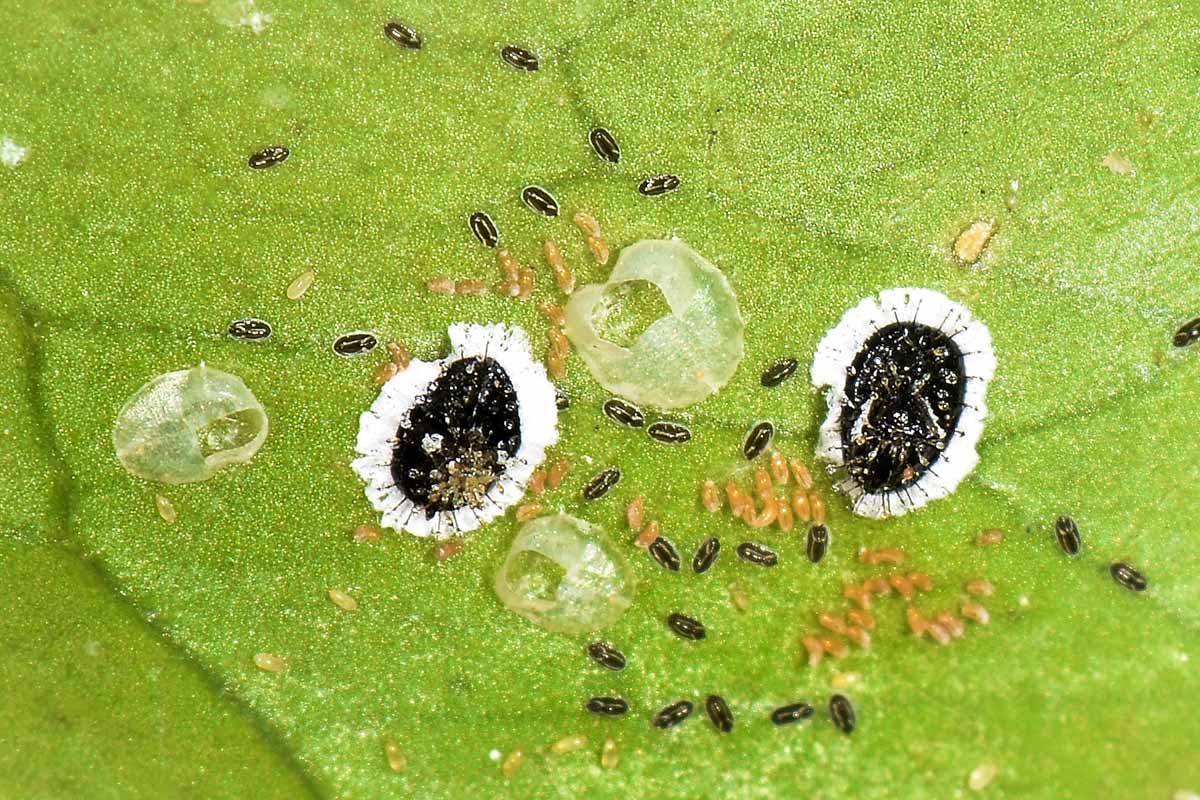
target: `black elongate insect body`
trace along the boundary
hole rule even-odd
[[[1200,340],[1200,316],[1182,325],[1176,332],[1173,337],[1173,343],[1175,347],[1184,347]]]
[[[591,698],[587,701],[586,708],[593,713],[605,716],[621,716],[628,712],[629,708],[628,702],[622,698],[616,697],[600,696]]]
[[[522,200],[528,208],[537,213],[549,217],[557,217],[561,211],[557,200],[548,190],[535,185],[525,186],[521,194]]]
[[[734,718],[724,698],[718,695],[710,695],[706,700],[706,711],[712,723],[717,730],[723,733],[728,733],[732,731],[734,724]]]
[[[1077,525],[1071,517],[1063,515],[1057,518],[1055,524],[1055,531],[1057,540],[1063,552],[1070,556],[1078,555],[1081,550],[1082,543]]]
[[[626,666],[626,658],[620,651],[610,645],[600,642],[588,644],[587,653],[591,659],[601,666],[612,671],[622,671]]]
[[[1123,562],[1115,562],[1110,567],[1110,572],[1115,581],[1126,589],[1137,592],[1145,591],[1148,585],[1146,578],[1133,567]]]
[[[672,613],[667,619],[667,623],[673,632],[686,639],[695,640],[702,640],[706,638],[706,631],[704,625],[698,621],[694,619],[678,613]]]
[[[594,152],[604,161],[614,164],[619,163],[621,156],[619,145],[611,133],[602,127],[596,127],[591,130],[588,137]]]
[[[499,232],[494,222],[489,215],[481,211],[470,214],[469,225],[473,234],[484,245],[490,248],[496,248],[499,243]]]
[[[658,174],[645,179],[638,185],[638,191],[645,196],[660,196],[673,191],[679,188],[681,181],[677,176],[670,174]]]
[[[755,565],[768,567],[775,566],[778,562],[778,557],[776,553],[768,548],[758,544],[750,542],[743,542],[737,546],[736,551],[739,556],[744,560]]]
[[[719,554],[720,548],[720,541],[715,537],[710,537],[701,544],[695,553],[692,564],[695,573],[700,574],[709,570],[715,562]]]
[[[828,529],[825,525],[813,525],[808,532],[806,542],[806,554],[809,560],[813,563],[819,563],[825,556],[827,552],[830,539]]]
[[[770,388],[778,386],[791,377],[797,371],[799,361],[789,356],[776,361],[762,373],[760,380],[762,386]]]
[[[742,449],[743,456],[748,460],[752,460],[762,453],[772,442],[775,430],[773,424],[769,421],[760,421],[752,427],[745,438]]]
[[[378,346],[378,338],[372,333],[364,331],[357,331],[340,336],[333,342],[332,349],[338,356],[351,357],[362,355],[372,351]]]
[[[651,424],[647,429],[647,434],[657,441],[669,444],[679,444],[689,442],[692,435],[690,429],[681,424],[668,421],[658,421]]]
[[[776,725],[784,725],[798,722],[812,717],[814,713],[814,708],[807,703],[801,702],[784,706],[774,710],[771,715],[771,721]]]
[[[519,47],[509,45],[502,48],[501,53],[502,60],[509,65],[519,70],[533,72],[538,70],[540,65],[538,58],[534,53]]]
[[[228,335],[232,338],[244,341],[261,341],[270,337],[273,331],[271,325],[264,320],[253,318],[232,321],[228,327]]]
[[[571,403],[568,395],[559,388],[555,388],[556,399],[555,401],[557,410],[565,410],[570,407]]]
[[[681,700],[665,707],[656,714],[653,720],[654,726],[661,729],[667,729],[678,725],[690,716],[693,711],[693,704],[687,700]]]
[[[603,413],[611,420],[625,427],[638,428],[645,426],[645,415],[641,409],[629,402],[618,398],[611,398],[604,403],[602,407]]]
[[[830,697],[829,706],[830,717],[837,728],[846,735],[850,734],[856,728],[856,718],[854,710],[849,700],[841,694],[835,694]]]
[[[609,492],[620,481],[621,473],[617,467],[608,467],[590,480],[583,488],[583,497],[590,501],[599,499]]]
[[[650,554],[660,566],[672,571],[679,571],[681,564],[680,555],[672,543],[664,537],[659,536],[650,544],[648,549]]]
[[[423,44],[421,35],[413,28],[402,23],[393,21],[384,25],[384,32],[386,37],[400,46],[409,49],[420,50]]]
[[[257,152],[249,157],[248,164],[250,168],[259,170],[268,168],[282,163],[290,156],[290,150],[286,146],[280,145],[276,145],[267,147]]]

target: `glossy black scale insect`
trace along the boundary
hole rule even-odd
[[[596,475],[583,488],[583,497],[588,501],[596,500],[602,497],[618,483],[621,477],[621,471],[615,467],[609,467]]]
[[[855,712],[849,700],[841,694],[835,694],[830,697],[829,706],[830,717],[837,728],[845,734],[849,734],[856,728],[856,719]]]
[[[391,463],[391,473],[399,489],[430,518],[437,513],[467,506],[480,506],[488,489],[502,476],[522,443],[516,391],[508,374],[500,364],[491,358],[469,357],[451,362],[413,404],[404,423],[398,428]]]
[[[708,571],[714,564],[719,554],[720,548],[720,541],[714,537],[710,537],[701,544],[695,553],[692,564],[694,572],[698,574]]]
[[[629,711],[628,701],[618,697],[611,697],[601,696],[590,698],[587,702],[586,706],[587,710],[600,715],[609,716],[618,716],[623,715]]]
[[[650,554],[660,566],[672,571],[679,571],[681,564],[680,555],[672,543],[664,537],[659,536],[649,545],[648,549]]]
[[[829,544],[829,535],[828,528],[824,525],[813,525],[808,532],[806,540],[806,554],[809,560],[813,563],[818,563],[825,557]]]
[[[763,421],[754,425],[747,435],[742,448],[743,456],[748,460],[752,460],[762,453],[770,444],[773,438],[775,430],[773,424],[768,421]]]
[[[557,200],[549,191],[541,187],[532,185],[524,188],[521,194],[522,200],[528,208],[537,213],[549,217],[557,217],[561,211]]]
[[[666,194],[679,188],[681,181],[677,176],[669,174],[661,174],[646,178],[638,185],[638,191],[645,196],[658,196]]]
[[[619,163],[621,156],[619,145],[611,133],[604,128],[598,127],[591,130],[589,134],[589,142],[597,156],[603,160],[614,164]]]
[[[671,630],[681,637],[692,640],[703,640],[706,636],[706,631],[704,625],[696,620],[679,613],[672,613],[667,619],[667,623]]]
[[[778,386],[791,377],[797,371],[799,361],[795,358],[787,357],[778,360],[762,373],[760,380],[762,386],[770,388]]]
[[[665,707],[656,714],[653,720],[654,726],[661,729],[671,728],[686,720],[693,712],[693,704],[686,700],[681,700]]]
[[[422,38],[416,30],[400,22],[390,22],[384,25],[385,36],[399,46],[409,49],[419,50],[422,46]]]
[[[273,331],[271,325],[264,320],[253,318],[232,321],[229,325],[227,331],[231,338],[247,341],[261,341],[270,337]]]
[[[768,548],[758,544],[749,542],[745,542],[738,545],[736,549],[737,554],[744,560],[755,565],[768,567],[775,566],[778,562],[778,557],[776,553]]]
[[[814,713],[814,709],[811,705],[802,702],[784,706],[774,710],[771,715],[771,721],[776,725],[785,725],[801,721],[812,717]]]
[[[622,671],[626,666],[626,658],[620,651],[610,645],[600,642],[589,644],[586,651],[589,657],[601,666],[612,671]]]
[[[285,146],[278,145],[265,148],[250,156],[248,162],[250,168],[259,170],[268,168],[282,163],[290,156],[290,150]]]
[[[1200,340],[1200,316],[1182,325],[1176,332],[1173,337],[1173,343],[1175,347],[1184,347]]]
[[[502,48],[501,53],[502,60],[509,65],[519,70],[533,72],[539,70],[539,61],[536,55],[529,51],[519,47],[510,45]]]
[[[900,322],[885,326],[870,336],[848,368],[841,413],[841,441],[846,472],[869,494],[901,489],[915,482],[935,462],[949,443],[961,414],[967,381],[962,353],[953,339],[939,329],[913,322]]]
[[[734,718],[724,698],[718,695],[710,695],[706,700],[706,710],[711,722],[718,731],[725,733],[732,731],[734,724]]]
[[[1074,520],[1068,516],[1060,516],[1056,519],[1055,526],[1056,538],[1063,552],[1070,556],[1075,556],[1080,552],[1082,544],[1078,528]]]
[[[469,225],[473,234],[481,243],[490,248],[496,248],[499,243],[499,232],[494,222],[489,215],[484,212],[480,211],[469,215]]]
[[[358,331],[339,336],[333,343],[332,348],[337,355],[345,357],[359,356],[370,352],[378,346],[378,338],[370,332]]]
[[[618,398],[611,398],[604,403],[602,407],[603,413],[611,420],[625,427],[639,428],[645,425],[645,414],[641,409],[629,402]]]
[[[1148,585],[1146,578],[1132,566],[1122,562],[1115,562],[1110,567],[1110,573],[1115,581],[1120,585],[1132,591],[1139,592],[1145,591]]]
[[[679,444],[689,442],[692,435],[690,429],[681,424],[667,421],[659,421],[651,424],[647,429],[647,433],[651,438],[663,443],[672,444]]]

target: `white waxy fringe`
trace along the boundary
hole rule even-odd
[[[351,463],[354,470],[366,483],[365,493],[374,508],[382,514],[381,525],[418,536],[442,539],[474,530],[504,514],[507,508],[520,501],[530,474],[545,460],[545,450],[558,440],[556,395],[543,367],[532,359],[528,337],[520,327],[456,323],[448,328],[452,351],[447,357],[431,363],[415,359],[386,383],[369,410],[361,414],[356,450],[361,455]],[[521,438],[520,450],[507,462],[503,476],[487,491],[482,507],[463,507],[428,517],[396,485],[390,470],[394,436],[414,404],[451,363],[461,359],[486,356],[496,361],[506,372],[516,392]]]
[[[877,299],[869,296],[847,311],[837,325],[824,336],[818,346],[811,370],[812,384],[819,388],[827,387],[828,414],[819,431],[816,457],[836,466],[844,465],[841,442],[842,412],[848,368],[871,334],[892,323],[912,321],[941,331],[952,338],[963,354],[966,388],[956,428],[943,452],[917,480],[901,489],[868,494],[857,481],[846,476],[837,487],[849,497],[855,514],[876,519],[902,515],[951,494],[978,463],[977,446],[987,414],[985,395],[996,366],[990,334],[982,321],[974,320],[968,310],[937,291],[915,288],[899,288],[882,291]]]

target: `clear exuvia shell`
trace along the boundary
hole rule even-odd
[[[630,565],[600,528],[568,515],[559,514],[533,519],[521,527],[504,562],[495,575],[494,590],[508,608],[549,631],[572,634],[595,631],[612,625],[633,604],[635,585]]]
[[[113,442],[117,457],[127,471],[144,479],[171,484],[181,484],[206,480],[223,467],[250,461],[268,436],[268,418],[263,407],[239,377],[201,364],[195,368],[162,374],[143,385],[127,402],[118,414],[113,433]]]
[[[669,409],[692,405],[719,391],[733,376],[744,355],[744,325],[734,292],[723,273],[682,241],[673,240],[642,240],[623,249],[606,284],[590,284],[573,293],[565,309],[565,331],[596,380],[608,391],[638,403]],[[628,348],[599,337],[595,325],[608,288],[631,281],[646,281],[658,287],[671,312],[652,322]]]

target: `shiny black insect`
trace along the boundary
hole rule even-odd
[[[1110,567],[1110,572],[1114,580],[1123,587],[1136,592],[1140,592],[1145,591],[1148,585],[1146,578],[1132,566],[1122,562],[1115,562]]]
[[[232,321],[229,325],[227,331],[231,338],[247,341],[261,341],[270,337],[273,331],[271,325],[264,320],[251,318]]]
[[[843,733],[848,735],[855,729],[856,719],[854,710],[849,700],[841,694],[833,694],[829,702],[829,713],[834,724]]]
[[[638,185],[638,191],[645,196],[658,196],[666,194],[679,188],[681,181],[677,176],[669,174],[661,174],[646,178]]]
[[[358,331],[339,336],[333,343],[332,348],[337,355],[345,357],[359,356],[372,351],[378,346],[378,338],[370,332]]]
[[[768,567],[775,566],[778,562],[777,554],[773,551],[759,544],[748,542],[743,542],[737,546],[736,551],[740,558],[755,565]]]
[[[469,225],[473,234],[484,245],[494,249],[499,243],[499,232],[490,216],[484,212],[480,211],[469,215]]]
[[[747,435],[742,448],[742,453],[747,460],[752,460],[762,453],[770,444],[773,438],[775,430],[773,424],[768,421],[762,421],[753,426]]]
[[[762,373],[760,380],[762,387],[775,387],[792,377],[798,367],[798,359],[787,357],[778,360]]]
[[[539,70],[539,61],[536,55],[529,51],[515,46],[509,45],[501,49],[501,57],[504,62],[513,67],[520,70],[533,72]]]
[[[784,725],[798,722],[812,717],[814,713],[814,709],[811,705],[802,702],[781,707],[773,711],[771,715],[771,721],[776,725]]]
[[[557,410],[565,410],[569,408],[571,404],[568,395],[560,389],[556,387],[555,391],[556,399],[555,401]]]
[[[696,620],[678,613],[673,613],[667,617],[667,625],[678,635],[684,638],[692,640],[703,640],[706,636],[706,631],[704,625]]]
[[[384,32],[386,37],[400,46],[409,49],[419,50],[422,46],[422,38],[416,30],[400,22],[389,22],[384,27]]]
[[[664,537],[659,536],[650,544],[648,549],[650,554],[660,566],[672,571],[679,571],[681,564],[680,555],[672,543]]]
[[[952,336],[936,328],[913,322],[898,322],[879,329],[868,338],[847,369],[840,416],[842,457],[847,472],[868,494],[904,489],[918,480],[940,456],[954,434],[962,411],[967,381],[963,355]]]
[[[719,554],[720,548],[720,541],[714,537],[710,537],[703,542],[696,551],[692,563],[694,572],[698,574],[703,573],[710,569],[715,562]]]
[[[626,666],[626,658],[622,653],[610,645],[600,642],[588,644],[587,651],[588,656],[601,666],[612,671],[622,671]]]
[[[671,728],[686,720],[693,712],[693,704],[686,700],[681,700],[665,707],[656,714],[653,720],[654,726],[661,729]]]
[[[825,525],[813,525],[808,532],[806,542],[806,554],[809,560],[813,563],[819,563],[825,556],[827,552],[830,539],[828,529]]]
[[[690,441],[692,435],[690,429],[681,424],[667,421],[658,421],[650,425],[647,429],[647,433],[651,438],[663,443],[674,444],[685,443]]]
[[[602,696],[590,698],[587,702],[586,706],[587,710],[600,715],[609,716],[621,716],[628,712],[629,708],[627,700],[617,697],[611,697]]]
[[[598,157],[612,164],[619,163],[621,155],[618,143],[609,131],[600,127],[591,130],[589,134],[589,142]]]
[[[638,407],[624,400],[617,398],[611,398],[604,403],[602,409],[604,414],[613,421],[626,427],[639,428],[645,425],[645,415]]]
[[[1173,344],[1177,347],[1184,347],[1200,340],[1200,316],[1182,325],[1176,332],[1173,337]]]
[[[1080,552],[1082,543],[1077,524],[1070,516],[1060,516],[1056,519],[1055,526],[1056,538],[1063,552],[1070,556],[1075,556]]]
[[[583,489],[583,497],[590,501],[599,499],[609,492],[619,481],[621,477],[621,471],[615,467],[609,467],[599,473],[588,482]]]
[[[290,150],[285,146],[278,145],[265,148],[250,156],[248,162],[250,168],[255,169],[265,169],[283,163],[290,154]]]
[[[734,718],[724,698],[718,695],[710,695],[706,700],[706,710],[711,722],[718,731],[725,733],[732,731],[734,724]]]
[[[483,504],[487,490],[505,473],[508,463],[519,450],[522,441],[517,394],[509,375],[496,360],[485,357],[468,357],[451,362],[413,404],[397,431],[390,468],[397,486],[429,519],[439,512]]]
[[[558,202],[552,194],[542,187],[532,185],[524,188],[521,194],[522,199],[526,206],[536,213],[550,217],[558,217],[560,210]]]

